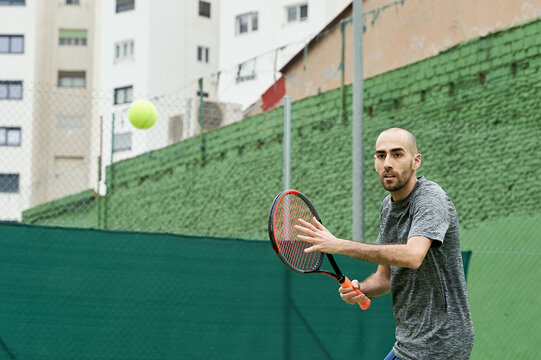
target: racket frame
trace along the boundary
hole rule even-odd
[[[307,205],[318,222],[322,223],[321,219],[318,214],[314,206],[306,196],[297,190],[290,189],[280,192],[275,198],[271,207],[268,224],[269,237],[273,248],[275,252],[286,267],[295,272],[300,273],[320,273],[333,278],[341,284],[345,281],[346,278],[339,268],[332,255],[330,254],[326,254],[329,262],[335,273],[329,272],[331,271],[320,270],[324,257],[324,253],[320,251],[320,256],[316,264],[312,270],[307,270],[299,269],[293,266],[282,256],[280,247],[279,246],[274,235],[275,217],[274,215],[276,208],[284,196],[288,194],[293,194],[299,197]]]

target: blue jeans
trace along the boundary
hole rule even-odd
[[[391,351],[384,360],[400,360],[394,353],[392,350]]]

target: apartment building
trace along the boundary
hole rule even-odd
[[[34,92],[33,134],[31,201],[32,206],[53,200],[85,190],[96,184],[96,168],[94,139],[97,133],[97,115],[94,105],[94,90],[96,86],[96,54],[98,50],[96,39],[96,11],[99,1],[87,0],[61,0],[59,1],[36,1],[36,27]]]
[[[30,1],[23,0],[1,0],[0,5],[0,201],[2,208],[0,219],[4,221],[19,220],[24,209],[88,189],[95,180],[91,175],[96,173],[92,140],[96,130],[92,91],[95,84],[95,7],[99,2],[87,0]]]
[[[30,205],[30,195],[22,190],[31,186],[31,159],[33,120],[33,98],[31,89],[34,77],[35,49],[35,20],[36,14],[34,2],[28,2],[24,0],[2,0],[0,4],[0,206],[2,210],[0,214],[0,221],[15,221],[20,220],[20,212]]]

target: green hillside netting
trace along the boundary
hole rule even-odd
[[[472,359],[528,359],[532,357],[532,352],[539,348],[539,335],[541,328],[538,321],[541,317],[541,292],[538,286],[541,275],[540,259],[541,225],[541,213],[531,216],[517,216],[498,221],[488,222],[475,229],[464,231],[462,235],[463,246],[472,250],[473,254],[468,274],[468,291],[476,333]]]

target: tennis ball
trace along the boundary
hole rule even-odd
[[[137,100],[131,104],[129,108],[128,115],[130,121],[133,126],[139,129],[147,129],[153,126],[157,119],[158,113],[156,108],[153,103],[147,100]]]

